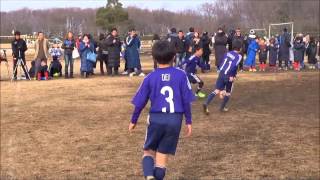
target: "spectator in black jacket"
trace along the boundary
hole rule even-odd
[[[246,46],[244,37],[241,35],[241,31],[240,28],[237,28],[234,35],[232,40],[232,44],[235,44],[239,42],[241,45],[241,49],[239,53],[242,57],[240,62],[239,65],[239,70],[242,71],[243,71],[243,58],[246,51]]]
[[[210,59],[209,58],[211,53],[210,46],[211,40],[209,36],[208,37],[208,32],[204,32],[201,38],[203,49],[202,61],[203,60],[202,72],[206,72],[205,71],[210,69],[209,64]]]
[[[184,32],[181,30],[179,30],[178,34],[178,38],[175,45],[177,55],[176,53],[176,59],[175,66],[179,66],[182,62],[186,55],[186,50],[187,46],[186,45],[186,41],[184,37]]]
[[[287,28],[285,28],[283,29],[283,33],[279,38],[279,53],[278,57],[279,63],[279,69],[281,70],[283,66],[282,63],[284,60],[285,64],[285,70],[288,70],[289,64],[288,65],[290,56],[291,39],[290,35],[287,31]]]
[[[107,69],[108,56],[108,52],[107,47],[103,42],[105,39],[105,34],[100,33],[102,34],[99,35],[98,48],[97,59],[100,63],[100,71],[101,75],[104,75],[104,71],[103,64],[105,63]]]
[[[228,50],[231,51],[233,50],[232,45],[234,37],[236,33],[237,32],[233,29],[229,31],[228,38],[227,37]]]
[[[195,28],[191,27],[190,26],[189,31],[186,35],[185,37],[186,43],[186,57],[184,58],[189,58],[192,54],[192,47],[191,47],[192,45],[195,33],[194,29]]]
[[[119,70],[120,64],[120,57],[121,47],[121,43],[120,39],[118,35],[118,31],[115,27],[111,30],[111,34],[106,38],[105,42],[108,47],[108,64],[107,73],[108,75],[112,75],[114,70],[114,75],[118,75],[119,73],[118,68]]]
[[[30,79],[30,78],[28,74],[28,71],[25,65],[26,65],[25,55],[25,51],[27,51],[27,47],[26,42],[22,39],[20,37],[20,32],[18,31],[16,31],[14,35],[15,35],[15,39],[13,40],[11,44],[12,46],[13,64],[13,70],[15,70],[17,65],[18,60],[21,59],[23,62],[22,68],[25,74],[25,76],[29,81]],[[14,73],[14,78],[16,81],[17,77],[17,69]]]
[[[310,37],[310,41],[306,50],[306,53],[308,57],[309,68],[311,69],[315,69],[315,66],[317,62],[316,53],[317,55],[317,45],[315,41],[315,38],[314,37]]]
[[[215,43],[214,44],[215,56],[215,60],[216,60],[215,64],[217,68],[218,71],[223,59],[224,54],[227,52],[227,47],[226,49],[227,41],[227,37],[225,33],[222,28],[218,28],[218,32],[217,32],[215,37],[214,39]]]
[[[167,40],[171,43],[169,44],[175,47],[178,39],[178,35],[176,31],[176,28],[172,28],[170,31],[170,32],[167,36]]]

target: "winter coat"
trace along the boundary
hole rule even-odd
[[[279,37],[279,59],[282,60],[289,60],[290,56],[289,53],[290,55],[290,49],[291,45],[290,43],[291,39],[289,34],[287,33],[282,33],[284,34]]]
[[[196,53],[195,52],[195,46],[200,46],[198,47],[203,48],[203,43],[201,39],[202,38],[194,38],[191,44],[192,54]]]
[[[259,48],[259,61],[266,61],[267,60],[268,50],[268,46],[266,45],[260,45]]]
[[[245,59],[245,65],[248,66],[255,66],[256,56],[256,52],[258,51],[259,47],[258,43],[256,41],[252,40],[249,45],[248,48],[246,61]]]
[[[87,54],[90,52],[94,52],[94,45],[91,41],[89,47],[84,44],[86,43],[82,42],[81,41],[79,48],[81,60],[80,71],[83,72],[93,72],[93,65],[94,63],[88,60],[87,59]]]
[[[139,51],[140,51],[141,44],[140,40],[138,36],[130,37],[131,36],[127,37],[126,42],[127,45],[126,46],[125,54],[127,62],[127,68],[131,69],[132,68],[137,68],[141,67]]]
[[[98,48],[97,56],[97,60],[101,60],[100,61],[102,60],[106,62],[107,62],[108,58],[108,51],[107,47],[108,48],[106,44],[104,42],[105,39],[103,39],[105,38],[101,39],[97,42]]]
[[[171,33],[167,35],[167,39],[169,42],[171,46],[176,47],[177,45],[178,38],[179,38],[177,33]]]
[[[181,38],[183,39],[178,38],[177,40],[176,47],[176,52],[179,53],[185,53],[187,49],[186,50],[187,46],[186,41],[184,37]]]
[[[211,51],[209,45],[210,47],[210,41],[211,41],[209,37],[207,36],[209,35],[205,35],[201,37],[202,44],[203,48],[203,56],[207,56],[211,54]]]
[[[279,50],[278,44],[270,44],[269,47],[269,64],[273,66],[275,66],[277,61],[278,55],[278,48]]]
[[[245,51],[246,53],[246,47],[244,37],[240,35],[241,36],[236,36],[236,34],[233,38],[232,43],[232,47],[233,47],[235,43],[240,42],[241,46],[241,49],[240,54],[244,54]]]
[[[294,62],[302,62],[304,58],[305,45],[304,42],[300,41],[295,41],[294,44],[293,48],[294,56]]]
[[[49,57],[49,50],[48,52],[49,48],[49,43],[47,39],[43,39],[43,46],[44,54],[47,60]],[[34,59],[37,59],[39,52],[40,47],[39,46],[40,42],[39,41],[41,40],[36,40],[35,45],[35,54]]]
[[[121,46],[121,42],[119,37],[115,37],[111,35],[109,35],[104,41],[108,48],[108,67],[119,67],[120,65],[120,58]],[[115,39],[115,43],[114,41]]]
[[[19,56],[19,51],[20,53],[20,57],[23,59],[25,59],[25,51],[27,51],[27,47],[26,42],[22,39],[18,39],[20,40],[16,40],[12,41],[11,45],[12,47],[12,53],[14,57],[14,58],[18,58]]]
[[[225,33],[217,33],[217,34],[214,39],[215,43],[214,42],[215,58],[216,59],[215,64],[218,68],[223,60],[224,55],[227,51],[226,44],[227,46],[227,35],[226,37]]]
[[[189,51],[190,47],[191,49],[192,47],[194,36],[194,32],[188,32],[185,37],[186,43],[186,58],[190,57],[192,54],[193,53]]]
[[[310,42],[307,48],[306,53],[308,57],[308,63],[311,64],[316,64],[317,62],[316,56],[317,52],[317,46],[315,42]]]

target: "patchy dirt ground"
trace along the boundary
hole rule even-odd
[[[143,179],[140,164],[142,153],[141,149],[144,141],[145,125],[148,110],[144,110],[135,133],[131,135],[126,131],[133,108],[130,101],[143,78],[139,77],[104,77],[97,75],[89,79],[76,78],[72,80],[61,79],[48,81],[20,81],[13,83],[6,80],[6,68],[1,66],[2,78],[6,81],[1,81],[1,179],[103,179],[120,180],[124,179],[135,180]],[[235,85],[233,97],[230,102],[230,112],[223,114],[217,112],[220,100],[216,99],[210,108],[212,113],[209,117],[202,114],[201,104],[203,100],[196,101],[193,105],[194,133],[191,138],[184,138],[183,129],[177,155],[170,160],[167,175],[168,180],[254,179],[319,179],[319,150],[319,72],[257,73],[241,73]],[[213,72],[208,74],[199,74],[205,83],[205,91],[209,93],[217,77],[217,73]],[[146,59],[143,63],[147,71],[151,70],[152,65],[150,59]]]

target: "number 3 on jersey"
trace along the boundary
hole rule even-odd
[[[169,86],[165,86],[161,89],[160,93],[161,91],[161,94],[165,96],[167,91],[168,93],[168,97],[166,97],[166,101],[169,103],[170,109],[170,113],[174,113],[175,112],[173,98],[173,91],[171,87]],[[163,113],[166,113],[167,112],[167,108],[165,107],[163,107],[162,110]]]

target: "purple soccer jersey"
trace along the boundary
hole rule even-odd
[[[185,113],[191,109],[186,110],[186,105],[190,106],[190,104],[195,98],[191,88],[191,86],[184,71],[171,67],[166,68],[158,68],[153,72],[146,76],[143,82],[137,92],[132,101],[136,108],[142,109],[147,103],[150,98],[151,104],[150,113]],[[191,117],[188,118],[186,114],[186,119],[187,123],[191,123]]]
[[[231,52],[227,52],[224,56],[224,60],[222,65],[220,69],[220,75],[229,76],[235,77],[237,73],[237,69],[240,62],[242,58],[242,56],[236,52],[234,51],[229,51]]]
[[[187,74],[191,74],[189,73],[195,74],[196,72],[197,66],[202,67],[203,67],[200,62],[201,61],[200,57],[199,57],[195,55],[192,56],[184,61],[182,65],[186,64],[186,66],[185,70]]]

